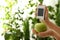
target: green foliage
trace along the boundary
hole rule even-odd
[[[35,18],[32,18],[32,24],[33,24],[32,28],[34,28],[34,26],[36,23],[40,23],[39,18],[38,20],[35,16]]]
[[[29,25],[29,20],[27,19],[23,21],[23,24],[24,28],[23,26],[24,36],[24,40],[30,40],[30,36]]]
[[[56,4],[57,9],[56,16],[56,21],[55,21],[58,26],[60,26],[60,20],[59,22],[60,18],[60,3],[59,5],[60,1],[59,0],[57,6]]]
[[[11,25],[9,24],[4,23],[3,26],[4,29],[7,29],[11,28]]]
[[[43,3],[43,0],[37,0],[41,3]]]
[[[5,18],[3,19],[9,20],[11,16],[12,12],[12,8],[14,4],[15,5],[17,2],[17,0],[12,0],[14,1],[10,0],[5,0],[5,1],[7,4],[8,5],[4,7],[5,13]]]
[[[33,0],[30,0],[28,6],[32,7],[36,4],[31,2],[33,1]]]
[[[48,5],[48,9],[50,12],[54,12],[54,14],[49,14],[49,18],[55,20],[55,22],[59,27],[60,25],[60,20],[59,22],[60,18],[60,8],[59,4],[60,6],[60,1],[58,0],[58,4],[54,5],[56,6],[56,13],[53,7],[49,6]],[[54,16],[55,16],[55,17],[54,18]]]
[[[50,6],[48,6],[48,10],[51,12],[55,12],[54,7]]]
[[[53,17],[56,15],[52,14],[47,15],[50,17],[48,18],[55,20],[57,18]]]
[[[20,20],[19,21],[23,20],[20,15],[21,14],[23,13],[19,11],[21,10],[17,11],[19,12],[15,12],[15,14],[11,17],[9,13],[11,13],[10,10],[7,14],[6,12],[6,19],[4,20],[9,20],[9,22],[8,23],[4,23],[3,28],[7,30],[5,33],[4,38],[5,36],[5,40],[18,40],[22,39],[23,40],[23,36],[24,36],[23,32],[18,28],[20,28],[20,24],[15,21],[18,20],[16,21]],[[18,17],[16,17],[14,16],[18,15]],[[13,27],[14,27],[14,28],[13,29]],[[8,30],[9,30],[9,31],[8,32]]]
[[[36,40],[55,40],[53,38],[49,37],[44,37],[46,38],[39,37],[37,36]]]
[[[9,32],[6,32],[4,36],[5,36],[5,40],[19,40],[23,38],[23,33],[19,30],[21,29],[13,29],[11,28]]]
[[[10,17],[10,15],[8,11],[6,14],[6,19],[9,19]]]

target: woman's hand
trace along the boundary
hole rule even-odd
[[[40,37],[44,37],[43,38],[45,37],[52,36],[56,38],[56,40],[60,40],[60,34],[59,34],[55,31],[51,29],[47,29],[47,31],[43,32],[38,32],[40,33],[36,32],[33,28],[32,32],[33,30],[33,33]]]
[[[38,35],[39,36],[43,37],[54,36],[54,31],[51,29],[46,30],[48,31],[43,32],[39,32]]]
[[[54,36],[54,31],[53,30],[48,28],[47,31],[43,32],[39,32],[39,33],[34,30],[35,29],[32,30],[34,34],[38,35],[36,36],[46,37],[50,36]]]
[[[38,35],[38,31],[37,33],[33,28],[32,31],[32,32],[37,35]]]

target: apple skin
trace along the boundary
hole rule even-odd
[[[36,23],[34,27],[34,30],[37,32],[43,32],[47,30],[47,26],[43,23]]]

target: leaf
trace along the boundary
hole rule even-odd
[[[33,13],[33,11],[32,11],[28,14],[32,15]]]
[[[8,11],[5,15],[6,15],[6,19],[9,19],[10,17],[10,15]]]
[[[54,20],[57,19],[53,17],[56,15],[52,14],[47,15],[49,16],[49,18]]]
[[[43,3],[43,0],[37,0],[41,3]]]
[[[48,6],[48,10],[51,12],[55,12],[54,8],[50,6]]]
[[[3,28],[7,29],[12,27],[11,26],[10,24],[5,24],[4,22],[3,27]]]

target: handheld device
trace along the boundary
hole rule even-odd
[[[37,18],[40,19],[44,20],[44,16],[45,10],[45,6],[41,5],[40,4],[37,8]]]

